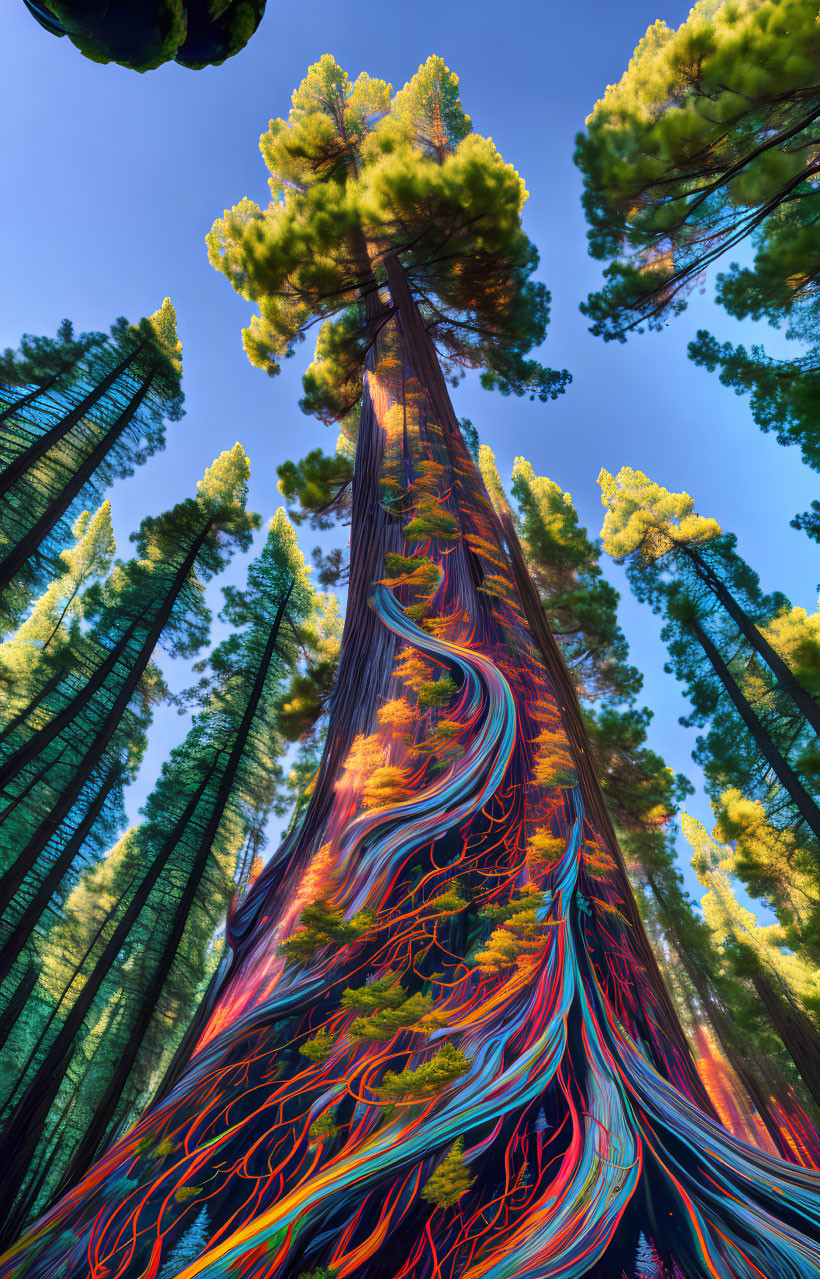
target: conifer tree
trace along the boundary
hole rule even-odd
[[[484,386],[547,400],[564,390],[569,375],[545,369],[525,355],[545,338],[549,296],[544,286],[532,280],[539,256],[521,228],[520,212],[527,194],[519,175],[504,163],[490,140],[473,133],[458,97],[457,80],[438,57],[430,57],[404,89],[392,97],[390,86],[363,73],[353,84],[329,54],[314,65],[294,95],[289,120],[275,119],[261,139],[273,200],[265,211],[246,198],[216,223],[208,238],[210,258],[242,296],[258,304],[260,312],[243,335],[250,360],[273,375],[315,318],[322,320],[314,359],[305,376],[302,408],[326,421],[339,421],[360,403],[364,360],[386,318],[378,295],[385,282],[387,260],[396,261],[416,298],[427,330],[453,376],[459,367],[480,368]]]
[[[699,756],[713,785],[739,784],[749,790],[749,776],[742,777],[737,754],[745,748],[757,765],[758,785],[765,786],[769,777],[780,787],[793,821],[803,822],[814,838],[820,838],[820,818],[811,771],[794,758],[801,740],[808,751],[820,732],[820,705],[766,636],[765,626],[790,606],[782,595],[763,596],[756,575],[736,552],[736,538],[723,533],[716,521],[697,515],[689,494],[675,494],[651,482],[642,472],[623,467],[616,478],[601,471],[602,503],[608,508],[602,532],[605,548],[619,561],[627,561],[627,575],[635,593],[667,618],[664,631],[676,675],[685,682],[693,707],[692,723],[713,722],[710,737]],[[747,690],[742,684],[754,676],[760,687]]]
[[[83,841],[77,842],[111,776],[127,762],[132,704],[143,701],[142,715],[149,711],[155,680],[151,660],[158,643],[173,654],[193,655],[208,637],[209,615],[202,598],[203,584],[227,563],[234,548],[246,548],[259,518],[245,511],[249,466],[240,445],[218,457],[199,484],[197,495],[158,517],[146,517],[135,537],[138,557],[118,564],[106,582],[89,588],[84,597],[84,613],[91,626],[71,648],[71,661],[32,713],[19,720],[0,746],[0,776],[10,810],[23,793],[27,799],[4,838],[0,901],[12,924],[0,954],[0,972],[6,976],[22,950],[31,929],[74,862]]]
[[[760,291],[753,310],[771,306],[784,312],[806,286],[811,292],[817,246],[813,212],[820,164],[814,154],[818,136],[820,40],[811,7],[802,0],[770,0],[739,6],[700,0],[676,32],[659,19],[647,30],[621,80],[607,88],[577,139],[576,161],[584,176],[584,206],[590,226],[590,248],[594,256],[609,261],[607,286],[583,307],[603,336],[618,338],[640,323],[659,324],[665,314],[683,309],[686,289],[710,263],[756,232],[757,262],[754,271],[733,271],[722,282],[725,301],[754,281]]]
[[[717,276],[717,299],[733,317],[765,319],[804,346],[804,353],[790,359],[772,359],[762,347],[721,342],[702,329],[689,347],[691,358],[711,371],[720,368],[723,384],[750,395],[754,421],[784,444],[798,444],[808,466],[820,469],[820,331],[816,282],[820,248],[817,230],[820,44],[814,10],[806,0],[769,0],[739,5],[700,0],[676,32],[658,19],[640,41],[626,72],[597,102],[578,141],[575,158],[584,176],[584,200],[592,256],[607,261],[604,287],[581,304],[595,334],[620,340],[641,324],[654,329],[686,308],[686,299],[710,265],[751,236],[755,256],[751,267],[734,264]],[[811,511],[795,517],[793,525],[820,539],[820,522]]]
[[[208,1224],[207,1207],[200,1207],[194,1214],[171,1251],[167,1261],[158,1275],[158,1279],[176,1279],[177,1275],[205,1249],[210,1235]]]
[[[816,1105],[820,1106],[820,1023],[820,969],[786,949],[786,933],[779,924],[759,925],[752,913],[737,902],[726,874],[734,861],[731,850],[712,841],[700,823],[687,815],[683,822],[684,833],[695,850],[692,863],[701,882],[708,890],[702,904],[705,918],[725,956],[738,974],[748,979]]]
[[[510,507],[490,449],[482,445],[478,451],[483,479],[498,511],[509,510],[515,520],[530,572],[575,683],[603,791],[627,859],[627,865],[647,926],[655,931],[663,974],[682,1011],[697,1005],[693,1028],[708,1023],[780,1151],[791,1155],[782,1133],[783,1117],[773,1115],[768,1098],[781,1063],[771,1059],[771,1038],[755,1026],[744,988],[729,979],[711,934],[683,886],[671,823],[678,803],[692,789],[684,777],[674,775],[646,744],[650,712],[634,705],[642,677],[629,663],[626,642],[616,623],[617,592],[602,576],[598,563],[599,548],[579,525],[571,500],[553,481],[535,475],[529,462],[516,458],[511,489],[516,509]],[[799,635],[809,664],[812,651],[798,623],[793,648],[799,648]],[[739,1016],[743,1020],[745,1043],[733,1030]],[[755,1066],[765,1064],[766,1078],[759,1078]],[[785,1081],[779,1089],[787,1096]]]
[[[72,322],[66,319],[60,323],[56,338],[27,334],[22,335],[18,351],[7,347],[0,357],[0,422],[4,422],[12,415],[38,400],[59,381],[63,386],[70,382],[86,352],[106,341],[106,335],[102,333],[81,334],[75,338]]]
[[[475,1268],[519,1275],[617,1273],[633,1262],[639,1231],[647,1226],[667,1272],[738,1279],[750,1268],[799,1272],[820,1263],[817,1177],[737,1142],[719,1129],[646,938],[595,772],[574,688],[526,567],[514,524],[496,514],[463,440],[421,308],[396,256],[383,260],[389,288],[365,291],[387,314],[366,361],[354,471],[348,608],[321,769],[306,811],[235,911],[228,926],[234,953],[197,1050],[167,1094],[11,1250],[0,1274],[26,1267],[39,1279],[62,1265],[73,1279],[93,1248],[113,1278],[162,1266],[180,1207],[177,1194],[205,1186],[212,1239],[185,1275],[262,1270],[292,1275],[353,1270],[400,1279],[455,1279]],[[482,174],[499,173],[488,149],[446,131],[459,116],[455,80],[429,64],[397,101],[413,106],[409,121],[398,111],[378,139],[394,138],[401,163],[404,125],[441,164],[442,178],[423,161],[416,172],[442,192],[449,160],[490,155]],[[300,113],[311,100],[298,94],[290,126],[278,127],[272,145],[338,170],[340,122],[383,102],[360,83],[350,109],[307,136]],[[301,235],[287,241],[302,284],[315,271],[316,293],[303,292],[300,326],[311,309],[320,319],[339,264]],[[471,1181],[450,1210],[421,1196],[434,1164],[461,1138]],[[423,1016],[382,1038],[399,984]],[[326,192],[330,237],[342,232],[346,207],[337,189]],[[489,265],[476,245],[461,274],[465,283]],[[533,1125],[542,1105],[556,1134],[549,1149]],[[277,277],[272,272],[266,323],[280,320]],[[390,238],[399,219],[382,207],[374,233]],[[376,1004],[371,1038],[347,991],[355,1004]],[[341,399],[359,389],[334,375]],[[69,1228],[76,1242],[70,1254],[59,1238]],[[407,191],[418,194],[407,154]],[[511,230],[502,206],[497,231]],[[498,962],[475,962],[490,947]]]
[[[52,1176],[61,1173],[66,1185],[83,1173],[113,1125],[120,1125],[141,1096],[147,1093],[163,1059],[169,1060],[192,1014],[204,980],[209,942],[232,896],[239,853],[252,812],[256,774],[268,766],[278,704],[285,677],[299,655],[294,630],[310,619],[314,598],[291,526],[281,511],[274,519],[263,553],[249,567],[247,589],[226,588],[224,618],[236,628],[210,657],[211,677],[203,682],[208,705],[197,717],[185,741],[172,755],[145,807],[145,820],[82,877],[43,945],[45,978],[55,999],[70,991],[62,1028],[20,1098],[9,1124],[12,1144],[5,1151],[14,1166],[0,1182],[5,1195],[26,1181],[26,1158],[33,1167],[38,1107],[46,1127],[46,1098],[56,1099],[61,1076],[60,1053],[67,1069],[72,1037],[113,999],[119,1000],[116,1024],[105,1032],[104,1053],[93,1074],[80,1081],[79,1097]],[[71,955],[86,955],[81,973],[71,981]],[[23,1195],[9,1224],[20,1220],[27,1200]]]
[[[75,543],[60,553],[60,571],[35,603],[25,621],[11,638],[0,644],[0,678],[4,691],[4,710],[0,724],[0,740],[4,740],[43,700],[56,685],[62,662],[71,660],[71,640],[79,642],[75,627],[83,617],[82,594],[85,588],[108,572],[115,553],[109,501],[105,501],[94,514],[83,512],[71,529]]]
[[[735,851],[730,860],[724,855],[725,863],[753,896],[764,901],[775,914],[789,946],[810,964],[820,968],[820,877],[815,848],[802,844],[793,829],[779,827],[768,819],[764,805],[758,801],[747,799],[737,788],[724,791],[715,807],[715,837],[725,845],[734,844]]]
[[[0,627],[7,631],[22,614],[32,595],[54,574],[72,522],[86,506],[99,501],[112,480],[131,474],[134,468],[164,444],[165,421],[181,417],[181,349],[176,332],[176,318],[169,298],[158,312],[135,326],[118,319],[106,341],[84,335],[76,343],[67,334],[51,348],[47,340],[24,338],[19,355],[7,351],[1,364],[13,378],[30,377],[39,384],[33,392],[11,403],[8,383],[0,391],[5,407],[0,462]],[[59,372],[43,382],[41,371],[55,364]]]
[[[148,0],[120,0],[116,7],[84,4],[78,5],[75,0],[23,0],[31,14],[44,29],[59,37],[66,36],[84,56],[98,63],[115,63],[140,72],[151,70],[171,60],[193,70],[220,64],[243,49],[256,30],[265,11],[265,0],[223,0],[216,4],[211,0]]]

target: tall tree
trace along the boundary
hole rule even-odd
[[[780,444],[798,444],[808,465],[820,469],[820,339],[817,284],[820,250],[818,233],[820,112],[820,35],[808,0],[762,0],[738,5],[699,0],[676,32],[659,19],[648,30],[619,82],[607,88],[578,137],[575,158],[583,174],[591,254],[607,262],[604,287],[581,304],[595,334],[620,340],[640,325],[655,329],[686,308],[686,297],[711,264],[751,236],[754,252],[753,264],[717,275],[717,299],[733,317],[766,319],[804,347],[804,353],[790,359],[773,359],[761,347],[722,343],[703,329],[689,348],[692,359],[712,370],[721,367],[721,380],[739,393],[750,392],[753,417],[763,431],[774,431]],[[818,514],[806,512],[791,523],[820,539]]]
[[[673,819],[679,801],[692,789],[684,777],[673,775],[659,755],[647,747],[647,730],[652,713],[635,705],[642,678],[628,662],[627,644],[617,624],[617,592],[603,577],[598,562],[600,548],[579,524],[570,496],[551,480],[536,476],[529,462],[516,458],[511,487],[516,509],[511,509],[490,450],[481,445],[478,452],[482,475],[497,511],[512,510],[531,575],[574,681],[607,806],[614,822],[645,922],[652,934],[667,985],[677,998],[682,1015],[696,1008],[687,1028],[694,1039],[699,1028],[707,1023],[779,1150],[791,1158],[794,1143],[783,1113],[775,1114],[769,1099],[774,1080],[790,1110],[789,1086],[773,1053],[772,1032],[755,1024],[745,990],[722,973],[723,959],[684,887],[675,846]],[[733,1029],[739,1017],[743,1020],[745,1042]]]
[[[6,1172],[0,1175],[0,1196],[12,1203],[15,1187],[21,1192],[4,1228],[9,1238],[32,1204],[30,1189],[46,1194],[83,1173],[110,1131],[123,1123],[141,1097],[144,1101],[184,1032],[207,978],[210,942],[232,896],[240,849],[252,817],[256,775],[268,767],[277,748],[276,715],[288,671],[301,656],[294,631],[310,618],[315,602],[291,526],[281,511],[274,519],[263,553],[249,566],[247,590],[228,589],[224,617],[236,630],[211,654],[206,709],[199,714],[183,744],[174,751],[145,807],[145,820],[83,876],[42,945],[45,981],[53,999],[63,1001],[63,1025],[37,1061],[21,1092],[4,1137]],[[94,1066],[73,1085],[75,1100],[70,1122],[62,1134],[60,1153],[44,1183],[35,1178],[39,1142],[47,1136],[50,1110],[64,1103],[60,1086],[77,1051],[83,1037],[94,1046]],[[102,1032],[94,1030],[114,1000],[118,1013]],[[72,956],[86,956],[80,972],[74,974]]]
[[[171,60],[192,69],[218,65],[244,48],[257,29],[265,10],[265,0],[164,0],[121,0],[114,10],[108,6],[77,4],[75,0],[23,0],[29,11],[44,29],[57,36],[65,36],[88,58],[99,63],[113,62],[140,72],[151,70]]]
[[[733,843],[735,851],[730,859],[724,847],[723,863],[743,884],[751,895],[764,901],[775,914],[787,944],[804,962],[816,968],[820,967],[820,869],[815,849],[802,843],[793,829],[776,825],[768,819],[764,805],[758,801],[749,799],[735,788],[724,792],[715,806],[716,822],[714,836],[726,845]]]
[[[176,318],[169,298],[158,312],[135,326],[117,320],[106,342],[84,338],[74,344],[67,338],[39,359],[69,369],[39,385],[36,391],[8,405],[0,455],[0,594],[0,626],[8,630],[21,615],[33,593],[54,573],[60,552],[68,542],[70,525],[84,507],[98,501],[113,480],[131,474],[135,466],[164,444],[165,421],[181,417],[181,349],[176,332]],[[39,356],[38,339],[24,339],[20,357],[5,359],[7,365],[34,375]]]
[[[0,669],[4,690],[4,714],[0,716],[0,743],[7,746],[27,722],[49,717],[51,697],[88,661],[91,650],[79,627],[83,616],[83,588],[107,572],[115,551],[108,502],[92,516],[85,512],[74,525],[75,545],[61,554],[62,573],[45,591],[16,635],[0,646]],[[127,711],[96,772],[68,812],[62,828],[50,831],[55,837],[46,855],[67,867],[101,854],[124,822],[122,787],[138,766],[145,744],[145,732],[152,702],[162,695],[162,681],[153,669],[143,679],[139,703]],[[4,870],[11,855],[26,842],[73,777],[71,750],[67,742],[57,742],[20,778],[6,786],[0,811]],[[40,918],[47,927],[60,907],[50,900],[62,877],[57,866],[50,889],[44,885],[40,903],[25,890],[0,918],[0,951],[8,944],[11,932],[19,928],[24,947],[15,947],[9,963],[0,965],[7,980],[0,988],[0,1007],[4,1007],[2,1041],[9,1052],[7,1040],[23,1009],[17,1006],[21,984],[36,978],[38,963],[34,927]]]
[[[38,779],[39,790],[29,795],[11,836],[4,839],[0,902],[15,922],[3,947],[0,970],[5,976],[24,946],[30,929],[71,867],[79,849],[71,827],[82,822],[123,747],[124,716],[153,683],[151,661],[158,644],[172,655],[193,656],[207,638],[210,616],[202,597],[204,583],[226,565],[235,547],[246,549],[259,518],[245,510],[249,465],[240,444],[219,456],[199,483],[197,495],[157,517],[146,517],[135,536],[138,557],[118,564],[104,584],[91,587],[84,597],[84,611],[90,626],[72,650],[72,660],[32,714],[26,715],[0,745],[0,777],[11,805],[32,779]],[[59,759],[58,781],[41,767]]]
[[[732,851],[710,839],[701,824],[687,816],[683,823],[684,833],[695,850],[693,865],[701,882],[708,890],[702,904],[705,918],[726,958],[739,975],[748,979],[816,1105],[820,1105],[820,971],[787,948],[786,932],[779,924],[759,925],[752,912],[738,904],[726,873],[734,862]]]
[[[107,500],[92,514],[84,511],[72,527],[73,545],[60,553],[60,571],[35,603],[25,621],[11,638],[0,644],[0,679],[5,690],[4,709],[0,722],[0,739],[5,740],[23,719],[37,707],[54,687],[63,663],[71,660],[71,640],[77,640],[76,627],[83,617],[82,594],[85,588],[108,572],[115,553],[110,504]]]
[[[305,374],[302,408],[326,421],[340,421],[361,402],[364,361],[387,317],[379,297],[388,256],[398,262],[419,304],[424,324],[452,376],[461,367],[480,368],[483,386],[546,400],[564,391],[570,375],[549,370],[525,356],[545,338],[550,297],[544,285],[532,280],[539,256],[522,229],[520,213],[527,194],[519,174],[503,161],[490,140],[472,132],[458,96],[457,80],[438,57],[431,57],[403,90],[391,98],[391,85],[362,73],[353,85],[330,55],[322,57],[296,91],[288,120],[274,119],[259,143],[269,171],[272,201],[264,211],[247,198],[216,222],[208,238],[210,259],[242,296],[257,304],[260,311],[243,334],[250,361],[274,376],[310,326],[320,321],[314,360]]]
[[[104,333],[81,334],[75,338],[72,322],[67,319],[61,322],[55,339],[39,335],[23,334],[17,351],[7,347],[0,356],[0,421],[5,421],[14,413],[34,402],[58,382],[65,384],[70,381],[83,357],[89,349],[107,341]]]
[[[685,682],[693,705],[692,724],[713,721],[711,735],[701,756],[713,785],[737,784],[749,790],[749,777],[741,779],[739,753],[744,751],[761,786],[773,778],[795,820],[803,823],[814,839],[820,838],[820,818],[811,763],[811,748],[820,733],[820,705],[765,632],[766,625],[790,607],[782,595],[764,596],[756,575],[737,553],[735,536],[724,534],[715,520],[695,514],[693,498],[661,488],[641,472],[623,467],[615,479],[603,470],[599,478],[607,511],[602,532],[605,547],[619,562],[627,561],[627,576],[637,596],[666,617],[663,637],[668,642],[675,674]],[[808,768],[799,758],[801,745],[810,752]]]
[[[598,101],[578,138],[575,158],[584,176],[584,199],[592,255],[610,262],[606,288],[590,297],[583,309],[594,321],[594,332],[616,339],[643,322],[657,327],[665,315],[683,310],[686,291],[708,265],[755,232],[759,265],[766,260],[770,271],[764,296],[783,309],[789,269],[783,260],[772,270],[774,256],[785,253],[791,227],[793,261],[800,273],[793,290],[812,279],[817,247],[813,213],[819,163],[814,153],[818,141],[820,40],[811,8],[804,0],[771,0],[739,5],[700,0],[675,32],[658,19],[640,41],[626,72]],[[722,287],[731,294],[735,268]]]
[[[595,774],[575,691],[527,570],[512,520],[497,516],[463,440],[425,320],[400,260],[386,255],[385,318],[366,366],[353,483],[348,609],[323,761],[307,811],[229,919],[230,962],[200,1045],[174,1086],[6,1256],[1,1273],[27,1266],[35,1279],[61,1265],[69,1278],[88,1266],[88,1248],[104,1260],[110,1279],[161,1266],[191,1224],[190,1195],[208,1207],[209,1244],[182,1277],[233,1270],[289,1276],[347,1270],[402,1279],[481,1274],[617,1274],[632,1263],[642,1228],[669,1273],[739,1276],[758,1270],[806,1272],[820,1263],[818,1177],[736,1142],[716,1124],[646,938]],[[415,103],[413,134],[442,161],[484,153],[484,175],[496,172],[491,151],[445,132],[457,104],[455,79],[433,64],[396,100]],[[276,145],[305,154],[298,93],[292,123],[277,131]],[[300,239],[305,269],[320,262],[311,241]],[[332,121],[322,132],[332,162],[338,134]]]

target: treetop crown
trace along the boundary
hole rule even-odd
[[[269,171],[272,200],[266,210],[245,198],[216,221],[207,239],[210,260],[240,294],[260,307],[243,336],[250,361],[273,375],[317,320],[316,358],[305,376],[304,410],[337,422],[359,402],[365,357],[389,309],[384,258],[396,255],[448,373],[455,366],[482,368],[485,386],[546,399],[563,391],[569,375],[554,373],[523,356],[545,338],[549,297],[543,285],[530,281],[539,259],[520,222],[527,189],[512,166],[504,162],[490,139],[473,134],[460,102],[457,77],[433,55],[394,97],[391,85],[364,74],[352,82],[329,54],[321,57],[294,94],[289,119],[274,118],[259,144]]]
[[[198,499],[202,504],[218,508],[236,505],[244,507],[247,500],[250,466],[249,461],[241,444],[237,441],[232,449],[223,451],[206,470],[204,476],[197,484]]]
[[[603,468],[598,477],[603,505],[608,508],[601,532],[604,548],[614,559],[621,560],[637,552],[647,561],[656,560],[678,547],[704,542],[721,535],[722,529],[714,519],[700,516],[694,510],[694,500],[686,493],[674,493],[651,481],[643,472],[624,466],[615,478]]]

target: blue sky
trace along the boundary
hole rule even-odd
[[[215,217],[246,194],[264,204],[269,196],[257,139],[272,116],[287,114],[290,96],[310,63],[330,51],[353,77],[363,69],[400,87],[430,53],[439,53],[460,76],[463,101],[477,131],[488,134],[525,179],[530,194],[524,225],[541,252],[540,275],[553,293],[552,320],[542,360],[573,372],[574,382],[562,400],[546,406],[489,395],[469,376],[454,395],[456,411],[473,420],[506,477],[519,453],[570,492],[584,524],[596,534],[602,517],[596,474],[631,464],[669,487],[692,492],[698,510],[739,534],[741,553],[757,568],[766,589],[781,588],[799,605],[817,608],[818,548],[788,523],[817,494],[816,476],[752,423],[747,404],[686,359],[686,342],[703,326],[723,337],[765,340],[775,350],[777,335],[761,326],[737,323],[711,304],[712,286],[663,332],[608,345],[590,336],[577,304],[597,284],[601,267],[587,256],[579,177],[572,163],[573,138],[608,82],[619,78],[639,37],[658,16],[676,26],[690,6],[661,0],[503,0],[424,0],[353,7],[324,0],[286,6],[274,0],[247,50],[221,67],[194,73],[172,64],[141,76],[115,66],[97,66],[38,27],[19,0],[0,6],[0,106],[5,194],[0,210],[0,347],[16,344],[22,331],[51,334],[65,315],[80,329],[105,329],[118,314],[135,320],[172,296],[182,338],[187,416],[170,430],[167,448],[111,493],[119,552],[129,554],[128,536],[144,514],[158,512],[188,494],[216,453],[240,439],[252,462],[251,504],[268,519],[278,504],[276,464],[318,445],[331,448],[336,435],[299,412],[301,357],[274,381],[247,363],[239,334],[252,311],[208,264],[203,240]],[[622,591],[621,621],[645,680],[644,698],[655,713],[649,740],[673,768],[699,780],[689,754],[695,737],[677,724],[687,708],[672,677],[665,674],[656,618],[632,600],[620,569],[608,562],[606,572]],[[143,773],[129,793],[129,811],[135,815],[167,751],[184,734],[185,722],[166,709],[157,716]],[[185,668],[165,662],[172,687],[185,684]],[[708,823],[711,812],[701,792],[689,808]],[[218,611],[219,586],[210,595]]]

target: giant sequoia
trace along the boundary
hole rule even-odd
[[[547,394],[554,381],[525,358],[538,295],[527,289],[529,254],[518,232],[521,189],[486,141],[469,133],[451,73],[433,58],[396,98],[364,76],[352,91],[338,68],[323,59],[266,142],[277,199],[272,215],[229,216],[216,237],[230,278],[262,306],[249,342],[255,357],[282,355],[314,312],[327,318],[308,390],[335,414],[361,402],[353,485],[348,611],[323,760],[307,809],[229,921],[231,957],[207,1021],[174,1085],[7,1254],[2,1273],[85,1275],[92,1263],[114,1277],[156,1272],[182,1257],[181,1275],[346,1273],[406,1279],[433,1276],[643,1275],[650,1255],[673,1276],[813,1275],[820,1261],[817,1176],[745,1145],[720,1128],[696,1071],[643,929],[596,777],[578,703],[510,519],[496,514],[458,427],[434,344],[487,370],[489,382]],[[468,218],[465,195],[494,189],[515,198],[478,201]],[[492,296],[509,300],[517,329],[494,317]],[[341,296],[348,313],[329,317]]]

